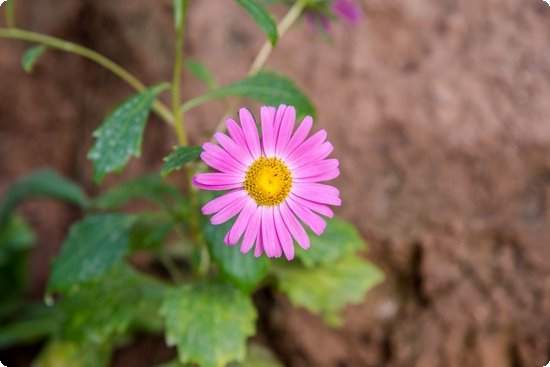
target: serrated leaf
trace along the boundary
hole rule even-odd
[[[211,89],[217,88],[218,86],[214,78],[211,73],[205,65],[197,61],[193,60],[186,60],[185,63],[186,68],[196,77],[204,83]]]
[[[154,101],[160,92],[167,88],[167,84],[161,84],[131,97],[125,101],[114,110],[94,133],[95,141],[93,146],[88,154],[88,158],[93,162],[94,168],[94,182],[99,183],[109,172],[120,172],[132,156],[139,157],[141,153],[141,148],[145,126]]]
[[[202,147],[198,146],[182,146],[180,147],[176,147],[169,156],[165,157],[163,165],[161,171],[161,175],[165,177],[172,172],[180,169],[186,164],[199,158],[202,151]]]
[[[32,364],[32,367],[107,367],[112,353],[112,348],[108,345],[99,345],[95,344],[79,345],[73,341],[65,340],[51,340],[40,353],[37,358]]]
[[[4,225],[11,212],[20,201],[31,197],[44,197],[62,200],[84,207],[88,206],[88,199],[79,186],[50,170],[38,170],[20,179],[12,185],[0,203],[0,228]]]
[[[203,225],[203,234],[209,249],[210,254],[224,276],[242,290],[246,292],[251,292],[261,281],[267,274],[269,262],[266,257],[255,258],[251,252],[244,254],[241,253],[238,246],[226,246],[223,241],[226,234],[232,226],[232,221],[221,225],[213,225],[206,220]]]
[[[39,45],[28,49],[25,51],[22,57],[22,67],[26,73],[31,73],[33,69],[34,65],[38,59],[47,49],[47,47],[43,45]]]
[[[278,32],[276,23],[274,18],[269,12],[259,1],[255,0],[236,0],[237,2],[251,17],[260,27],[267,36],[272,46],[276,45],[278,38]]]
[[[350,223],[336,219],[327,219],[327,226],[324,232],[321,236],[314,235],[310,232],[310,237],[311,245],[309,249],[305,250],[298,248],[296,253],[297,257],[301,260],[305,267],[310,268],[319,265],[327,265],[333,263],[342,258],[356,252],[356,251],[367,247],[355,227]]]
[[[105,215],[90,215],[72,226],[67,237],[64,242],[60,255],[54,260],[52,273],[48,283],[48,292],[57,291],[64,292],[70,289],[73,285],[98,279],[117,265],[123,258],[128,251],[130,240],[130,230],[136,218],[135,216],[116,214],[107,214]]]
[[[350,255],[332,264],[309,269],[300,266],[284,264],[277,269],[276,274],[279,280],[278,285],[280,290],[288,296],[294,305],[303,307],[324,317],[329,324],[336,325],[340,322],[339,312],[347,303],[358,303],[362,301],[367,291],[383,281],[384,277],[382,272],[373,264],[354,255]]]
[[[168,292],[164,301],[161,311],[165,318],[166,338],[168,346],[177,346],[180,363],[195,363],[203,367],[222,367],[233,360],[240,361],[245,358],[246,341],[255,331],[256,312],[251,299],[229,284],[212,280],[185,286]]]
[[[106,343],[114,337],[124,335],[132,323],[141,316],[148,318],[161,318],[158,313],[165,290],[164,285],[138,273],[126,265],[118,266],[96,282],[86,284],[71,291],[59,304],[62,316],[61,327],[63,337],[81,343],[91,343],[102,344]],[[151,313],[143,316],[144,307]]]
[[[315,109],[310,101],[294,83],[283,75],[268,71],[262,71],[254,76],[249,77],[236,82],[228,86],[219,88],[201,96],[195,98],[182,105],[182,111],[187,111],[201,104],[214,99],[233,96],[250,98],[265,104],[275,106],[282,104],[293,105],[296,109],[299,117],[307,115],[316,116]]]
[[[184,199],[179,190],[165,181],[157,174],[153,174],[140,177],[123,183],[107,191],[94,200],[93,204],[96,208],[106,210],[114,210],[119,209],[131,201],[137,199],[144,199],[152,201],[163,207],[171,206],[175,203],[181,206]]]

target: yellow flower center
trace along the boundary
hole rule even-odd
[[[244,183],[244,187],[248,193],[256,202],[260,206],[275,206],[280,204],[285,200],[289,193],[292,185],[292,177],[289,168],[278,158],[273,157],[271,158],[260,157],[248,168]]]

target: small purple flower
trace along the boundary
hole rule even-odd
[[[317,8],[306,10],[306,20],[311,27],[324,33],[328,33],[330,31],[331,23],[331,16],[353,23],[356,23],[360,21],[362,17],[362,11],[357,1],[358,0],[329,0],[324,6]]]

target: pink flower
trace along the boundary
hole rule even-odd
[[[307,138],[313,123],[311,116],[306,116],[294,132],[296,112],[294,107],[282,105],[277,109],[273,107],[261,107],[261,140],[253,117],[247,109],[241,107],[239,114],[241,125],[231,119],[226,121],[229,136],[216,132],[215,137],[220,146],[205,142],[201,156],[203,161],[218,172],[197,174],[192,181],[196,187],[207,190],[231,190],[223,195],[207,203],[201,210],[204,215],[214,214],[209,221],[215,225],[223,223],[238,215],[237,219],[225,237],[225,245],[236,245],[242,237],[241,252],[247,254],[255,245],[254,256],[259,257],[264,251],[268,257],[281,257],[283,253],[288,260],[294,259],[294,239],[302,249],[309,249],[310,240],[301,223],[309,227],[316,235],[322,235],[327,223],[319,214],[332,218],[333,213],[328,205],[341,205],[338,188],[320,183],[339,177],[339,163],[337,159],[326,159],[333,149],[332,143],[325,141],[327,134],[324,129]]]
[[[358,23],[362,17],[362,10],[356,0],[329,0],[325,6],[318,9],[314,9],[306,11],[306,20],[312,27],[326,33],[330,31],[331,24],[330,21],[330,15],[333,14],[339,18],[352,23]]]

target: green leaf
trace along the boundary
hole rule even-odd
[[[240,361],[244,359],[246,347],[246,339],[254,333],[255,327],[256,311],[250,298],[229,284],[215,281],[207,281],[182,287],[168,292],[160,312],[165,316],[166,338],[168,346],[177,346],[180,363],[195,363],[203,367],[222,367],[234,360]]]
[[[322,315],[329,324],[336,325],[340,322],[339,312],[347,303],[357,303],[361,302],[366,292],[384,280],[382,272],[371,263],[354,255],[350,255],[330,265],[309,269],[293,264],[282,265],[275,271],[279,280],[278,284],[281,291],[288,295],[294,305],[303,307],[315,313]]]
[[[73,290],[67,297],[62,299],[59,305],[63,319],[61,323],[63,337],[81,343],[89,343],[102,344],[107,343],[116,336],[123,336],[134,321],[143,315],[143,309],[147,309],[150,313],[145,318],[160,318],[159,310],[166,287],[160,283],[138,273],[124,264],[112,270],[97,282],[84,285]]]
[[[120,172],[127,163],[131,156],[139,157],[141,153],[141,148],[145,126],[148,118],[149,113],[158,94],[167,88],[167,84],[161,84],[129,98],[114,110],[94,133],[96,139],[92,148],[88,154],[88,158],[94,163],[94,182],[100,183],[107,174],[114,171]]]
[[[164,181],[158,174],[153,174],[140,177],[121,184],[107,191],[94,200],[93,204],[96,208],[104,210],[114,210],[119,209],[131,201],[137,199],[146,199],[156,203],[165,208],[175,204],[182,205],[184,198],[178,189]]]
[[[40,56],[46,51],[47,47],[43,45],[39,45],[33,47],[26,50],[22,57],[22,67],[26,73],[31,73],[33,69],[34,65]]]
[[[266,257],[255,258],[251,252],[244,254],[241,253],[238,246],[231,246],[225,245],[223,241],[225,235],[232,226],[232,221],[221,225],[213,225],[208,221],[204,221],[203,228],[203,233],[209,249],[210,254],[222,273],[222,275],[232,282],[238,287],[245,292],[251,292],[266,275],[268,270],[269,263]]]
[[[170,155],[164,158],[164,163],[161,170],[161,175],[165,177],[172,172],[181,169],[185,164],[195,160],[199,158],[203,150],[200,146],[182,146],[174,148],[174,149]]]
[[[21,217],[11,216],[4,226],[0,228],[0,303],[3,303],[10,299],[14,299],[23,292],[27,283],[27,265],[28,251],[35,241],[35,236],[31,229]]]
[[[262,4],[256,0],[236,0],[239,5],[245,10],[260,27],[264,32],[267,36],[272,46],[276,45],[278,38],[278,32],[276,23],[274,18]]]
[[[33,362],[32,367],[107,367],[112,353],[110,345],[99,345],[95,344],[79,345],[73,341],[65,340],[51,340],[40,353],[36,360]]]
[[[53,335],[57,327],[57,309],[49,307],[42,304],[36,305],[20,304],[17,310],[17,321],[0,320],[2,323],[0,330],[0,349],[6,349],[13,346],[34,343],[38,342],[48,336]]]
[[[131,230],[130,237],[130,248],[132,251],[145,250],[156,250],[161,248],[164,244],[168,236],[174,228],[175,224],[173,219],[168,216],[166,212],[147,212],[139,214],[139,215]]]
[[[275,106],[282,104],[292,105],[296,108],[299,117],[307,115],[315,116],[315,109],[310,101],[299,89],[293,82],[284,76],[270,71],[260,71],[258,74],[238,81],[228,86],[216,89],[208,93],[190,100],[181,106],[182,111],[187,111],[210,100],[232,96],[251,98],[265,104]]]
[[[88,204],[88,199],[78,185],[49,170],[39,170],[22,178],[12,185],[0,203],[0,228],[4,225],[10,214],[17,204],[23,200],[30,197],[47,197],[67,201],[85,208]]]
[[[130,241],[130,230],[137,217],[119,214],[109,214],[107,215],[90,215],[72,226],[68,236],[64,242],[60,255],[54,260],[52,273],[48,285],[48,292],[57,291],[64,292],[70,289],[73,285],[97,279],[113,268],[121,261],[128,250]]]
[[[300,259],[306,268],[310,268],[319,265],[328,265],[361,249],[365,249],[366,245],[355,227],[351,223],[336,219],[327,219],[327,227],[324,233],[320,236],[313,235],[310,231],[310,237],[311,245],[309,249],[305,250],[298,248],[296,254]]]
[[[252,342],[247,351],[247,355],[245,361],[237,366],[242,367],[282,367],[283,365],[278,361],[270,350],[263,346],[259,344],[252,344]]]
[[[217,89],[218,85],[215,80],[211,73],[204,64],[194,60],[186,60],[185,65],[190,72],[196,77],[204,83],[211,89]]]

